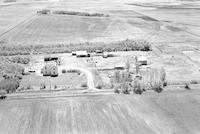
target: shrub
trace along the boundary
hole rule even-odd
[[[141,80],[140,80],[137,78],[135,78],[133,82],[133,92],[137,94],[142,94],[143,92],[142,85],[141,84]]]
[[[123,89],[122,92],[124,94],[130,94],[130,90],[127,89]]]
[[[30,86],[27,86],[28,91],[29,90],[34,88],[33,87],[29,85]]]
[[[163,87],[162,83],[156,83],[153,88],[154,91],[158,93],[162,92],[163,91]]]
[[[45,89],[46,87],[46,86],[43,82],[40,86],[40,89]]]
[[[129,83],[130,82],[126,82],[121,84],[120,85],[121,90],[122,88],[122,93],[126,94],[130,94],[131,87]]]
[[[117,88],[115,88],[114,90],[114,94],[115,93],[119,94],[120,92],[121,91]]]
[[[66,70],[64,69],[62,69],[62,73],[66,73]]]
[[[15,78],[19,79],[20,81],[23,77],[22,74],[18,74],[14,76],[16,77]]]
[[[126,71],[119,72],[121,71],[116,70],[114,73],[112,80],[112,81],[115,85],[116,83],[131,82],[132,81],[132,77],[130,72]]]
[[[71,69],[66,71],[69,73],[76,73],[80,74],[81,72],[79,70],[75,69]]]
[[[102,89],[102,85],[99,84],[95,87],[98,89]]]
[[[129,73],[130,67],[130,61],[128,59],[125,64],[125,67]]]
[[[167,86],[167,82],[164,82],[163,85],[165,88]]]
[[[192,80],[191,79],[190,84],[197,84],[200,83],[196,80]]]
[[[161,68],[160,71],[160,78],[163,83],[166,81],[166,73],[164,68]]]
[[[49,9],[44,9],[40,11],[37,11],[38,14],[45,14],[45,15],[51,12],[50,11]]]
[[[7,91],[7,93],[11,93],[15,92],[18,87],[19,87],[19,83],[17,79],[2,79],[4,80],[0,81],[0,89],[3,90]]]
[[[85,82],[81,84],[81,87],[88,87],[86,82]]]
[[[17,56],[8,57],[8,60],[14,63],[27,64],[30,62],[30,58],[26,56],[25,58],[25,56],[21,56],[17,55]]]
[[[115,83],[120,83],[121,81],[121,76],[120,71],[116,71],[114,72],[113,81]]]
[[[185,89],[190,90],[191,90],[190,85],[189,87],[189,83],[185,83]]]

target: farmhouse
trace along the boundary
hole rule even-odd
[[[41,72],[43,75],[44,76],[49,76],[54,77],[58,76],[58,67],[54,64],[47,64],[42,68]]]
[[[143,56],[141,56],[137,58],[137,61],[142,65],[147,65],[147,58]]]
[[[76,56],[79,57],[90,57],[90,53],[89,55],[87,51],[76,51]]]

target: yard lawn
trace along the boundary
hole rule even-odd
[[[35,75],[35,74],[24,76],[20,84],[21,87],[29,87],[27,86],[35,87],[39,87],[42,85],[40,84],[45,84],[47,88],[47,90],[50,86],[50,82],[51,83],[51,87],[54,87],[55,85],[59,86],[57,85],[65,85],[66,88],[74,88],[79,87],[83,84],[87,83],[87,79],[83,74],[79,75],[75,73],[65,73],[67,74],[63,74],[57,77],[47,77],[46,75],[46,77]]]

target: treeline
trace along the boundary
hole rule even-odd
[[[114,51],[150,51],[152,50],[151,43],[145,40],[134,40],[126,39],[126,40],[108,43],[100,42],[94,42],[74,43],[66,44],[46,45],[38,45],[40,44],[34,45],[24,45],[26,44],[20,45],[3,45],[3,43],[0,47],[0,55],[2,56],[21,55],[28,55],[31,53],[29,52],[34,52],[34,54],[46,53],[68,53],[74,51],[81,50],[85,50],[89,52],[95,52],[96,49],[101,50],[109,52]]]
[[[30,60],[29,57],[21,56],[10,56],[8,57],[0,57],[1,62],[0,63],[0,77],[2,77],[1,81],[0,82],[0,90],[3,90],[7,92],[8,93],[15,92],[19,86],[22,78],[23,78],[24,72],[24,68],[22,64],[28,64]]]
[[[94,17],[109,17],[109,15],[106,15],[102,13],[90,13],[84,12],[70,11],[65,11],[61,10],[59,11],[54,11],[51,13],[56,14],[71,15],[83,16]]]
[[[129,71],[125,71],[119,72],[121,71],[115,71],[114,74],[113,78],[111,80],[112,85],[115,93],[120,93],[129,94],[131,91],[137,94],[141,94],[145,91],[149,90],[153,90],[159,93],[163,91],[164,86],[166,86],[167,85],[166,80],[166,73],[164,69],[162,68],[156,68],[152,69],[151,67],[151,69],[144,71],[140,71],[140,74],[132,75]]]

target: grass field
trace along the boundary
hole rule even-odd
[[[55,86],[57,86],[59,90],[59,86],[62,86],[61,90],[62,89],[67,89],[80,88],[83,84],[87,83],[87,78],[85,76],[81,76],[77,74],[72,73],[68,73],[63,75],[62,75],[58,77],[46,77],[34,75],[31,75],[23,77],[23,79],[20,84],[20,86],[26,88],[30,86],[31,87],[36,87],[36,89],[40,89],[40,88],[42,84],[45,84],[47,90],[51,89],[54,90],[54,89],[56,90]]]
[[[90,134],[97,133],[111,134],[109,133],[144,134],[146,133],[151,134],[180,134],[196,134],[200,132],[199,125],[200,118],[199,107],[200,102],[199,98],[200,93],[196,90],[191,91],[179,92],[167,92],[159,95],[154,93],[147,93],[142,96],[132,95],[102,95],[79,97],[60,98],[26,99],[17,99],[1,101],[0,104],[0,132],[4,134],[54,134],[75,133],[79,133],[81,134],[86,133]]]

